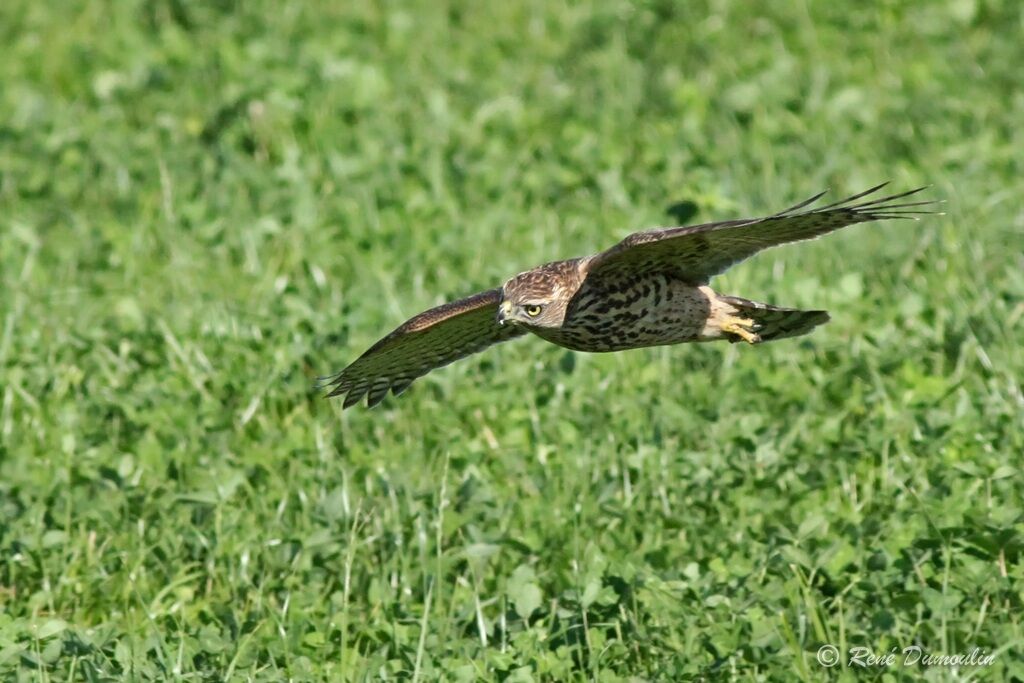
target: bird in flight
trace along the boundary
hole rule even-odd
[[[707,285],[712,277],[764,249],[791,242],[816,238],[849,225],[876,220],[913,218],[933,212],[925,208],[937,202],[905,200],[925,188],[871,199],[887,182],[838,202],[817,208],[807,208],[823,196],[824,192],[781,212],[763,218],[732,220],[685,227],[660,228],[633,234],[599,254],[544,264],[510,278],[502,286],[433,308],[411,318],[382,339],[341,372],[324,379],[330,396],[344,396],[343,408],[351,407],[366,395],[369,408],[381,402],[389,390],[398,396],[418,377],[492,345],[530,333],[559,346],[578,351],[607,352],[662,345],[721,340],[754,344],[803,335],[830,319],[826,311],[785,308],[718,293]]]

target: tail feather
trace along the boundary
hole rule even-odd
[[[762,342],[805,335],[816,327],[829,321],[830,315],[824,310],[804,310],[780,307],[732,296],[720,296],[720,299],[734,306],[742,316],[754,320],[757,326],[753,331],[759,336]]]

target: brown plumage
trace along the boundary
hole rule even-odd
[[[746,341],[752,344],[805,334],[829,319],[827,312],[783,308],[717,293],[706,285],[712,277],[763,249],[786,243],[815,238],[851,224],[883,219],[910,218],[927,213],[932,201],[898,201],[923,189],[862,201],[886,185],[882,184],[842,201],[815,209],[802,210],[820,198],[823,193],[773,216],[637,232],[597,255],[545,264],[511,278],[503,286],[422,312],[383,338],[345,369],[325,381],[331,388],[329,396],[344,396],[345,409],[366,396],[369,407],[378,404],[390,390],[397,395],[425,373],[495,344],[530,332],[560,346],[580,351],[601,352],[695,341]]]

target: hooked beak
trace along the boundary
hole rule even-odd
[[[512,313],[512,303],[509,301],[502,301],[499,306],[496,318],[496,322],[500,325],[504,325],[511,317]]]

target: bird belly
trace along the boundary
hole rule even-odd
[[[607,352],[701,340],[705,338],[706,325],[717,302],[715,294],[709,287],[692,285],[660,276],[641,280],[621,288],[583,291],[559,328],[533,329],[535,333],[549,341],[569,349],[592,352]]]

